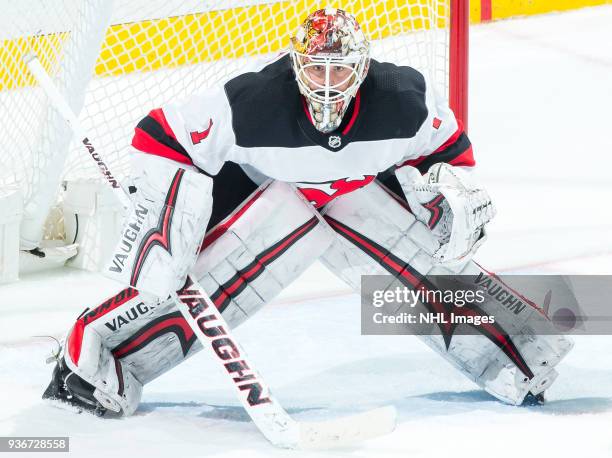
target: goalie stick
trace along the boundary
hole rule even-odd
[[[274,445],[285,448],[327,448],[344,445],[389,433],[395,428],[396,410],[390,406],[374,409],[355,415],[319,422],[298,422],[292,418],[272,395],[270,389],[236,339],[219,311],[199,284],[189,276],[184,287],[172,295],[178,308],[204,347],[210,352],[234,387],[241,403],[262,434]],[[85,133],[77,117],[59,91],[35,55],[24,56],[25,63],[47,95],[51,103],[69,125],[74,133],[96,163],[116,196],[125,208],[130,204],[129,198]]]

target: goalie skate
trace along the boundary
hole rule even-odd
[[[52,374],[52,379],[42,396],[42,399],[50,401],[60,406],[73,406],[77,412],[87,411],[97,416],[102,416],[106,414],[107,410],[97,400],[94,396],[95,387],[76,375],[67,367],[63,358],[57,360],[57,362]]]

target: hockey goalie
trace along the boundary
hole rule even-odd
[[[133,139],[129,188],[131,203],[118,244],[103,273],[122,285],[113,297],[83,312],[72,325],[64,342],[44,398],[63,402],[99,414],[132,415],[139,405],[143,387],[203,348],[169,296],[184,286],[188,273],[198,280],[231,327],[241,325],[317,260],[359,292],[361,275],[388,273],[410,287],[410,278],[436,274],[481,273],[471,257],[486,238],[485,227],[496,213],[488,193],[477,184],[471,171],[475,164],[471,144],[463,128],[423,74],[414,69],[370,59],[370,45],[353,16],[342,10],[329,8],[311,13],[292,38],[289,51],[262,66],[229,79],[224,85],[152,111],[137,124]],[[423,337],[434,350],[482,388],[504,402],[517,405],[529,398],[539,400],[556,377],[555,367],[572,346],[565,337],[534,335],[518,316],[512,329],[495,328],[485,335]],[[485,305],[492,314],[500,305],[492,300]]]

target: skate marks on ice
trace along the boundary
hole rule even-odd
[[[433,409],[430,402],[426,406],[431,416],[439,414],[438,410],[448,412],[449,405],[453,405],[453,409],[457,414],[461,411],[487,410],[501,414],[519,413],[523,410],[546,415],[567,415],[596,414],[612,412],[612,397],[580,397],[569,399],[562,399],[546,400],[545,404],[532,406],[512,406],[502,404],[493,397],[484,391],[478,390],[459,392],[439,392],[416,396],[406,400],[409,405],[411,401],[421,399],[443,404],[439,409]]]
[[[562,375],[557,386],[553,385],[545,404],[540,406],[513,406],[502,403],[484,391],[477,389],[443,361],[437,361],[437,356],[426,348],[424,352],[358,360],[343,364],[310,374],[276,389],[276,393],[285,404],[289,413],[301,421],[319,421],[350,414],[384,405],[394,405],[398,411],[400,423],[449,415],[469,415],[475,412],[489,412],[491,417],[528,416],[533,414],[563,416],[612,413],[612,397],[603,395],[612,391],[604,386],[612,377],[612,370],[593,370],[581,368],[566,368],[567,373]],[[143,403],[138,413],[162,412],[168,409],[181,408],[197,417],[238,422],[249,422],[249,418],[239,406],[228,403],[216,403],[169,401],[149,401]],[[569,383],[567,379],[582,380],[587,379],[603,388],[587,396],[581,383]],[[224,398],[223,393],[214,393],[207,399]],[[171,398],[180,396],[194,397],[195,393],[190,394],[176,393]]]
[[[214,420],[223,420],[237,422],[249,422],[252,420],[242,406],[236,405],[220,405],[201,402],[183,402],[161,401],[149,401],[147,402],[142,402],[135,415],[140,416],[146,415],[152,412],[158,412],[162,414],[167,409],[176,410],[180,409],[191,416]],[[323,410],[323,407],[308,407],[306,408],[286,408],[287,412],[292,416],[298,416],[302,413],[315,410]]]

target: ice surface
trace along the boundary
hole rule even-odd
[[[393,403],[400,413],[398,429],[392,434],[351,448],[322,454],[327,457],[506,457],[553,456],[608,457],[612,455],[612,366],[611,337],[580,337],[575,348],[559,368],[560,376],[548,393],[549,402],[543,407],[520,408],[503,405],[478,389],[415,338],[402,336],[360,336],[358,299],[317,265],[273,303],[236,331],[237,335],[282,403],[297,419],[321,419]],[[610,134],[612,9],[612,5],[472,27],[471,42],[470,93],[470,131],[482,180],[494,197],[499,211],[477,260],[497,272],[612,273],[612,178],[612,138]],[[0,287],[0,435],[71,436],[71,456],[224,457],[285,457],[288,452],[271,448],[249,420],[215,366],[203,352],[146,387],[142,404],[134,417],[118,420],[101,420],[85,414],[77,415],[41,403],[40,395],[52,368],[43,364],[52,342],[41,335],[60,336],[72,319],[86,306],[96,305],[113,291],[116,285],[93,274],[68,270],[30,276],[17,283]],[[294,452],[294,457],[320,456],[311,452]]]

